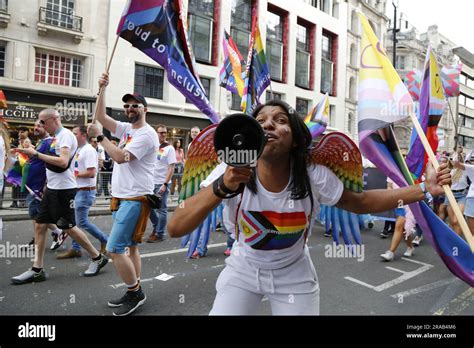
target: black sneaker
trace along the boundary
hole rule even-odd
[[[115,308],[122,306],[126,301],[128,297],[129,292],[127,291],[123,296],[117,299],[108,301],[108,307]]]
[[[82,274],[86,277],[89,277],[97,275],[99,273],[100,269],[107,265],[109,260],[105,255],[101,255],[100,259],[96,261],[91,260],[91,261],[87,270]]]
[[[143,292],[141,288],[138,290],[133,292],[129,292],[123,297],[124,301],[113,313],[114,316],[126,316],[132,313],[138,308],[143,305],[146,300],[146,296]]]
[[[12,278],[11,279],[12,283],[16,285],[17,285],[36,282],[41,282],[46,280],[46,274],[44,270],[39,271],[41,272],[36,272],[31,269],[19,275]]]
[[[388,238],[389,236],[389,232],[387,230],[383,230],[380,234],[380,237],[384,239],[384,238]]]

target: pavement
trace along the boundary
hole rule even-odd
[[[474,315],[474,290],[453,275],[446,267],[430,245],[424,241],[411,259],[401,256],[406,248],[403,242],[397,251],[395,260],[389,263],[382,261],[379,255],[389,248],[390,239],[381,239],[378,234],[384,225],[378,220],[373,229],[365,229],[361,234],[364,247],[359,258],[332,252],[332,239],[323,236],[323,226],[315,225],[309,240],[310,254],[318,274],[320,285],[320,315],[396,315],[404,316],[421,315]],[[110,262],[96,277],[86,278],[82,276],[89,262],[87,255],[75,259],[57,260],[56,255],[70,247],[70,239],[57,251],[45,250],[45,269],[49,276],[45,282],[15,286],[10,284],[10,278],[23,272],[32,266],[30,257],[0,256],[0,314],[5,315],[101,315],[110,316],[113,310],[106,306],[109,299],[120,297],[126,289]],[[159,243],[144,243],[140,245],[142,264],[142,284],[148,302],[134,315],[208,315],[216,294],[216,279],[225,266],[224,254],[226,237],[223,233],[211,232],[208,255],[198,260],[186,258],[186,249],[180,249],[180,239],[169,238]],[[31,222],[26,220],[4,222],[2,244],[24,244],[30,240],[32,233]],[[91,216],[91,221],[105,232],[110,232],[111,215]],[[264,315],[271,314],[270,302],[263,297],[259,312]],[[91,238],[94,245],[98,246],[99,242]],[[152,229],[148,225],[147,236]],[[51,241],[48,237],[48,247]]]
[[[9,208],[10,202],[3,202],[3,207],[0,211],[0,217],[5,221],[31,220],[30,219],[27,208]],[[100,198],[96,200],[96,204],[91,208],[89,212],[89,216],[111,215],[109,205],[110,201],[104,198]],[[177,205],[178,196],[172,196],[168,198],[168,212],[174,211]]]

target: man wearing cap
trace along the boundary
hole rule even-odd
[[[103,136],[99,127],[95,124],[90,125],[88,130],[89,136],[96,137],[115,163],[112,171],[111,208],[113,215],[113,224],[106,248],[113,260],[114,265],[123,282],[127,285],[127,292],[121,298],[109,301],[108,306],[116,309],[113,314],[119,316],[129,315],[144,303],[146,299],[140,285],[141,260],[137,244],[142,241],[150,211],[150,206],[147,200],[147,195],[152,195],[154,188],[153,174],[156,161],[156,150],[159,144],[156,132],[146,121],[147,103],[144,97],[138,94],[127,94],[123,96],[124,112],[129,122],[118,122],[105,113],[105,90],[109,81],[109,74],[103,74],[99,80],[99,86],[104,89],[104,98],[98,98],[96,120],[111,132],[112,136],[121,139],[117,147],[111,141]],[[127,247],[129,251],[129,256],[124,252]]]

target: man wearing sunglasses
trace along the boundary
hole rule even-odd
[[[97,251],[93,246],[83,231],[76,226],[74,211],[74,201],[77,186],[73,167],[71,163],[78,146],[77,141],[73,133],[62,126],[59,114],[55,109],[46,109],[40,112],[38,121],[48,133],[54,136],[47,154],[41,153],[32,147],[16,150],[27,155],[31,158],[38,159],[44,162],[46,167],[47,187],[41,201],[38,214],[36,217],[35,236],[36,255],[31,269],[11,279],[13,284],[22,284],[46,280],[46,274],[43,268],[43,262],[45,250],[46,232],[49,224],[55,224],[79,243],[89,254],[92,259],[88,269],[84,272],[84,276],[94,276],[108,263],[108,259]]]
[[[118,122],[106,114],[105,101],[105,90],[109,82],[109,74],[103,74],[99,80],[100,88],[104,89],[104,98],[98,98],[96,120],[111,132],[112,136],[121,139],[117,147],[111,141],[103,136],[99,127],[95,124],[90,125],[88,131],[89,136],[96,137],[114,162],[111,193],[112,194],[111,207],[113,214],[113,224],[106,247],[113,260],[114,265],[123,282],[127,285],[127,292],[121,298],[109,301],[107,306],[115,308],[113,314],[119,316],[129,315],[144,303],[146,299],[140,285],[141,260],[138,248],[138,244],[142,239],[150,212],[150,206],[147,199],[148,195],[153,195],[154,187],[153,174],[156,162],[156,150],[159,146],[158,137],[154,130],[146,121],[147,103],[144,97],[138,94],[125,94],[122,99],[124,103],[124,109],[128,122]],[[127,247],[129,256],[125,253]]]

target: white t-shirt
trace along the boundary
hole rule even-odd
[[[6,149],[4,140],[2,136],[0,136],[0,174],[2,177],[3,179],[3,172],[5,165],[6,153]]]
[[[47,180],[47,188],[57,190],[73,189],[77,187],[76,180],[74,173],[74,165],[72,162],[66,171],[59,173],[54,172],[46,168]],[[50,148],[52,153],[53,151],[59,157],[61,148],[69,148],[69,160],[74,156],[77,149],[77,140],[74,134],[69,129],[63,128],[54,136]]]
[[[469,190],[467,196],[469,198],[473,198],[474,196],[474,165],[464,164],[465,168],[465,172],[471,181],[471,186],[470,184]]]
[[[275,269],[284,267],[298,258],[303,251],[306,236],[310,234],[312,224],[310,220],[311,212],[311,201],[309,197],[301,200],[294,200],[290,198],[291,193],[288,189],[290,180],[287,187],[278,193],[269,192],[260,183],[257,175],[257,196],[245,188],[240,206],[238,207],[241,195],[223,201],[228,208],[228,220],[235,221],[236,213],[239,208],[239,215],[237,220],[239,227],[239,239],[233,248],[233,255],[243,257],[249,262],[260,268],[267,269]],[[308,169],[314,203],[312,217],[317,216],[321,204],[330,206],[336,204],[341,198],[344,188],[342,183],[332,171],[321,165],[310,165]],[[212,183],[216,179],[225,171],[225,165],[220,168],[214,170],[201,186]],[[226,228],[233,228],[235,222],[228,222],[224,221]]]
[[[462,175],[458,181],[456,182],[452,182],[451,189],[452,190],[463,190],[467,188],[468,188],[467,175],[466,171],[462,171]],[[451,170],[451,177],[452,179],[454,175],[458,169],[455,169]]]
[[[177,163],[176,157],[176,153],[174,147],[170,145],[162,147],[160,145],[156,150],[156,164],[154,176],[154,185],[160,185],[164,183],[168,171],[169,165]],[[167,182],[171,184],[171,179]]]
[[[94,147],[90,144],[86,144],[78,149],[75,157],[74,164],[74,171],[76,176],[78,173],[83,172],[90,168],[96,168],[96,175],[92,178],[80,178],[76,177],[77,185],[78,188],[89,187],[95,187],[98,167],[98,154]]]
[[[146,195],[147,194],[153,194],[154,186],[154,181],[153,176],[155,168],[156,158],[156,150],[158,147],[158,135],[150,125],[146,124],[142,127],[137,129],[133,129],[132,124],[116,121],[116,131],[112,135],[120,140],[119,147],[128,151],[137,158],[131,161],[120,164],[115,162],[112,175],[112,196],[118,198],[128,198]]]
[[[102,160],[105,160],[105,150],[103,146],[99,144],[98,145],[96,152],[98,153],[98,158]]]

